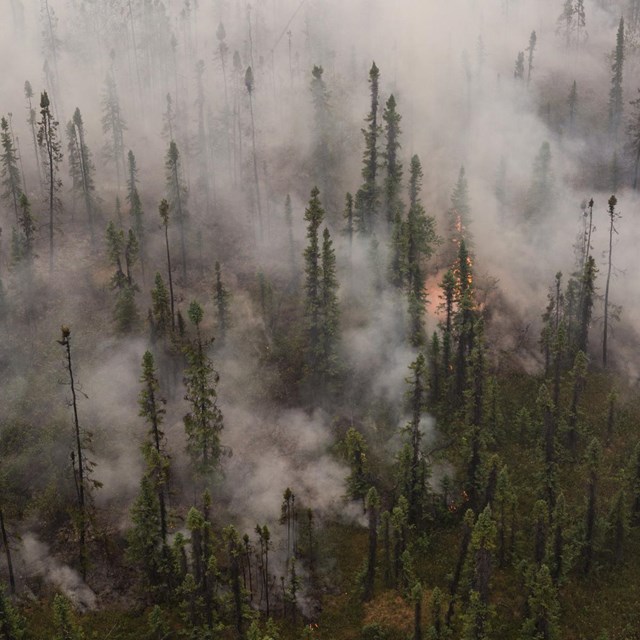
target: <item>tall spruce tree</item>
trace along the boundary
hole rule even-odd
[[[423,319],[426,296],[424,292],[424,275],[423,262],[432,255],[434,246],[438,241],[435,231],[435,222],[432,216],[427,216],[421,201],[421,193],[423,173],[419,157],[415,154],[411,160],[409,186],[409,208],[406,221],[404,245],[406,255],[404,260],[409,301],[410,329],[410,341],[415,347],[424,344],[424,334]]]
[[[231,295],[224,284],[222,279],[220,263],[216,260],[215,268],[214,302],[216,308],[218,335],[217,337],[220,344],[224,344],[227,331],[230,325],[230,312],[229,308]]]
[[[613,233],[617,233],[615,226],[616,221],[620,219],[621,215],[615,208],[617,204],[617,198],[613,194],[608,200],[609,234],[608,265],[604,299],[604,310],[603,333],[602,353],[603,367],[607,368],[608,348],[608,338],[610,311],[609,298],[612,267]]]
[[[0,143],[1,149],[0,156],[0,174],[2,189],[1,197],[14,211],[17,222],[19,216],[19,207],[20,197],[22,193],[22,185],[20,171],[18,164],[19,160],[7,119],[3,116],[0,120]]]
[[[139,246],[139,253],[142,277],[144,284],[145,246],[145,233],[142,202],[138,189],[138,170],[135,156],[130,149],[127,156],[128,164],[127,193],[126,199],[130,207],[130,213],[132,228],[138,240]]]
[[[45,173],[45,183],[47,192],[49,239],[49,270],[53,272],[54,258],[54,230],[55,216],[61,209],[61,203],[57,194],[63,184],[58,176],[59,172],[59,166],[63,156],[61,149],[61,143],[58,136],[58,122],[54,119],[51,109],[50,101],[46,91],[41,94],[40,107],[40,114],[41,118],[38,124],[39,128],[37,136],[38,143],[42,151]]]
[[[312,69],[312,78],[310,86],[314,113],[313,144],[312,156],[313,162],[313,172],[322,193],[326,208],[329,212],[335,205],[330,195],[335,177],[332,173],[333,160],[329,134],[332,121],[330,101],[330,95],[323,76],[324,71],[322,66],[314,65]]]
[[[124,133],[127,128],[125,121],[122,116],[115,78],[111,72],[106,76],[105,88],[102,97],[102,129],[107,138],[104,147],[104,154],[108,161],[115,166],[118,191],[120,187],[121,181],[125,174],[125,156]]]
[[[379,69],[373,61],[369,74],[370,96],[370,111],[365,120],[366,128],[362,129],[365,144],[362,173],[363,183],[356,193],[354,204],[354,212],[357,220],[358,230],[363,233],[370,235],[374,232],[377,221],[377,216],[379,205],[379,186],[377,182],[377,176],[379,167],[378,150],[378,140],[381,130],[378,120],[379,94]]]
[[[633,112],[627,127],[628,140],[627,143],[627,148],[632,159],[633,167],[633,174],[632,186],[634,190],[638,189],[638,182],[640,170],[640,96],[629,103],[633,106]]]
[[[189,319],[195,328],[196,336],[186,348],[187,366],[184,379],[185,387],[185,399],[189,402],[190,409],[183,419],[187,440],[187,448],[196,476],[205,479],[210,479],[213,473],[217,471],[224,450],[220,442],[220,435],[224,425],[222,412],[218,405],[216,388],[219,378],[207,353],[208,341],[204,340],[200,331],[200,325],[203,318],[203,309],[197,302],[193,301],[188,308]]]
[[[165,436],[161,428],[165,413],[164,401],[160,394],[160,390],[153,356],[149,350],[143,354],[141,380],[142,388],[138,396],[139,414],[148,424],[149,430],[142,448],[146,464],[145,474],[149,479],[153,490],[157,496],[158,503],[159,529],[162,542],[166,545],[168,528],[168,521],[166,501],[170,461],[166,448]]]
[[[611,68],[612,73],[611,82],[611,88],[609,94],[609,132],[613,142],[617,141],[619,127],[622,122],[623,114],[623,74],[625,55],[624,17],[621,16],[616,38],[616,46],[613,52],[613,60]]]
[[[36,128],[37,122],[37,115],[35,110],[32,105],[32,98],[34,94],[31,84],[27,79],[24,85],[24,91],[28,106],[27,107],[29,114],[27,121],[31,129],[35,160],[38,176],[39,185],[42,185],[42,173],[40,153],[38,149]]]
[[[319,230],[324,218],[324,210],[320,202],[318,187],[313,187],[310,200],[305,212],[305,220],[308,224],[307,229],[308,244],[304,251],[305,265],[305,315],[306,353],[305,360],[306,376],[310,392],[314,395],[327,391],[337,372],[337,355],[336,351],[338,336],[339,310],[337,298],[338,284],[336,274],[335,253],[329,231],[325,227],[321,246]]]
[[[91,153],[86,144],[83,119],[80,111],[77,107],[67,128],[68,140],[68,152],[69,170],[74,192],[82,198],[86,213],[92,242],[96,241],[94,229],[97,210],[94,176],[95,168]]]
[[[182,279],[186,281],[187,275],[186,236],[186,223],[188,214],[187,209],[187,200],[188,192],[183,180],[180,156],[176,142],[170,141],[165,163],[166,172],[167,200],[172,214],[179,227],[181,254]]]
[[[72,398],[71,405],[73,412],[73,417],[75,444],[71,454],[72,469],[75,483],[77,498],[77,508],[75,522],[78,533],[78,551],[80,572],[85,581],[89,565],[89,559],[87,545],[87,534],[91,518],[92,490],[102,487],[101,483],[91,477],[95,464],[87,458],[87,453],[91,447],[91,433],[80,427],[78,408],[76,383],[73,368],[71,350],[71,332],[68,326],[61,326],[62,339],[57,341],[65,350],[66,362]]]
[[[399,137],[401,132],[400,125],[401,117],[396,110],[396,101],[393,93],[386,102],[383,118],[386,141],[383,156],[386,173],[384,184],[384,207],[387,223],[389,227],[393,225],[398,215],[402,215],[402,201],[400,195],[402,175],[402,164],[397,156],[400,148]]]

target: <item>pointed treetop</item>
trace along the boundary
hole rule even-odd
[[[251,94],[254,88],[254,78],[251,66],[248,66],[245,73],[245,84],[247,91]]]

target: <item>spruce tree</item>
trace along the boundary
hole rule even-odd
[[[226,338],[226,334],[230,324],[230,314],[229,307],[231,295],[223,283],[222,279],[220,263],[216,260],[215,267],[215,277],[214,294],[213,296],[216,309],[218,334],[218,338],[220,345],[224,344]]]
[[[121,179],[125,174],[125,160],[124,131],[128,128],[121,114],[120,104],[115,81],[112,73],[108,73],[102,98],[102,129],[107,138],[104,148],[104,154],[108,161],[115,166],[118,190],[120,189]]]
[[[92,490],[101,487],[101,483],[91,478],[95,464],[87,458],[87,452],[90,448],[91,442],[91,433],[80,428],[76,386],[72,362],[71,349],[71,332],[68,326],[61,326],[62,340],[57,341],[65,349],[66,365],[72,397],[71,405],[73,412],[75,446],[71,454],[72,467],[77,496],[78,505],[75,524],[79,534],[78,549],[80,572],[85,581],[89,564],[87,545],[87,533],[91,518],[90,509],[92,505]]]
[[[130,207],[130,215],[132,222],[132,228],[138,240],[142,278],[144,284],[145,231],[144,226],[142,201],[137,187],[138,179],[137,177],[138,171],[136,160],[133,152],[129,150],[127,160],[128,158],[127,201]]]
[[[19,217],[19,203],[22,192],[22,188],[20,172],[18,165],[19,158],[12,137],[7,119],[3,116],[0,120],[0,145],[2,149],[0,153],[0,176],[3,189],[1,195],[2,199],[13,209],[17,220]]]
[[[613,232],[617,233],[615,226],[615,222],[620,219],[621,214],[615,210],[617,203],[617,199],[613,194],[608,201],[609,229],[609,239],[608,262],[607,275],[605,288],[604,305],[603,340],[602,350],[603,362],[603,367],[607,368],[608,344],[608,336],[609,314],[610,313],[609,302],[610,284],[612,265]]]
[[[24,85],[24,91],[26,99],[27,99],[29,116],[27,120],[31,130],[34,152],[35,161],[37,169],[39,185],[42,185],[42,175],[41,160],[37,142],[36,126],[37,122],[37,117],[36,110],[32,107],[32,103],[31,99],[34,95],[31,83],[27,80]]]
[[[331,210],[335,204],[330,196],[335,178],[332,174],[333,159],[329,133],[332,120],[330,101],[330,95],[323,76],[324,71],[322,66],[314,65],[312,69],[311,94],[314,111],[313,146],[312,153],[313,173],[317,179],[317,183],[320,187],[327,210]]]
[[[420,196],[423,174],[419,157],[415,154],[411,160],[409,187],[409,210],[407,216],[404,245],[406,250],[406,255],[404,259],[409,300],[410,328],[410,341],[415,347],[424,344],[424,331],[422,319],[426,297],[424,291],[424,279],[423,262],[432,255],[434,246],[438,241],[435,231],[435,223],[433,217],[426,215]]]
[[[402,173],[402,165],[398,157],[400,146],[398,139],[401,132],[400,125],[401,117],[396,110],[396,101],[393,94],[387,100],[383,114],[384,127],[386,140],[385,149],[383,156],[386,173],[384,184],[384,207],[387,223],[389,227],[393,225],[397,216],[402,215],[402,202],[400,196]]]
[[[564,0],[563,9],[557,20],[557,26],[556,33],[564,35],[565,41],[567,48],[571,45],[572,34],[575,29],[575,13],[574,0]]]
[[[407,381],[409,388],[407,392],[408,406],[411,417],[404,430],[408,441],[401,453],[400,468],[400,485],[403,494],[406,498],[409,506],[408,516],[410,525],[416,527],[420,530],[423,526],[427,501],[427,486],[429,474],[429,470],[422,446],[422,437],[421,420],[426,406],[428,374],[424,354],[419,354],[415,361],[409,367],[411,374]]]
[[[559,619],[560,609],[558,599],[557,589],[553,582],[549,569],[546,564],[542,564],[539,568],[535,569],[529,594],[527,598],[527,616],[521,630],[521,640],[559,640]]]
[[[58,135],[58,123],[54,118],[50,108],[50,101],[46,91],[41,94],[39,127],[37,136],[38,142],[43,154],[45,174],[45,181],[47,193],[49,238],[49,270],[53,272],[54,258],[54,229],[55,215],[61,210],[61,203],[57,194],[63,184],[58,177],[60,163],[62,159],[61,144]]]
[[[20,210],[18,220],[18,228],[12,228],[12,264],[22,264],[30,270],[33,263],[34,253],[34,239],[36,228],[35,221],[31,213],[31,206],[26,194],[22,193],[19,201]]]
[[[85,636],[83,630],[74,619],[70,602],[65,596],[58,594],[54,597],[53,604],[53,632],[54,630],[53,640],[84,640]]]
[[[611,82],[611,88],[609,94],[609,133],[614,143],[617,142],[618,130],[623,118],[623,73],[625,54],[624,17],[621,16],[616,38],[616,46],[613,53],[613,62],[611,68],[612,73]]]
[[[167,269],[169,288],[169,295],[171,315],[171,328],[175,329],[176,317],[174,304],[173,275],[172,270],[170,249],[168,232],[169,224],[169,204],[165,198],[160,203],[159,208],[159,212],[164,232],[167,263]]]
[[[151,487],[157,496],[159,523],[159,530],[162,543],[166,544],[168,525],[166,498],[170,461],[166,449],[165,437],[161,427],[165,413],[164,402],[161,396],[153,356],[150,351],[146,351],[142,360],[142,372],[140,381],[143,386],[138,397],[139,415],[144,418],[150,429],[142,447],[146,465],[145,475],[149,479]]]
[[[69,170],[74,193],[80,196],[84,202],[92,243],[95,239],[94,234],[94,226],[96,214],[96,202],[94,176],[95,168],[90,151],[86,145],[84,125],[80,110],[76,108],[72,119],[67,126],[68,142],[68,152]]]
[[[373,61],[369,74],[370,96],[370,112],[365,120],[366,128],[362,129],[365,144],[362,173],[363,183],[356,193],[354,203],[355,207],[354,211],[357,221],[359,231],[366,234],[372,234],[377,224],[377,216],[379,204],[379,187],[377,181],[377,175],[379,166],[378,153],[378,139],[380,135],[380,126],[378,122],[379,90],[379,69]]]
[[[329,231],[325,227],[320,245],[319,230],[324,218],[324,210],[320,202],[318,188],[314,187],[311,192],[309,204],[305,211],[305,219],[308,223],[307,230],[308,244],[304,251],[305,265],[305,328],[306,348],[305,361],[306,377],[310,393],[315,396],[329,391],[338,371],[337,352],[339,320],[339,309],[337,295],[338,283],[336,273],[335,253]]]
[[[186,241],[187,200],[188,192],[183,180],[180,156],[176,143],[171,140],[165,162],[166,173],[167,195],[167,200],[172,214],[179,227],[180,237],[181,255],[182,277],[186,281],[187,274]]]
[[[222,412],[218,405],[217,388],[219,376],[206,352],[208,344],[202,337],[200,331],[200,324],[203,318],[203,310],[197,302],[193,301],[188,308],[188,316],[196,331],[196,336],[186,348],[187,365],[184,380],[186,390],[185,397],[189,404],[190,409],[183,419],[187,440],[187,448],[195,474],[202,478],[210,478],[214,472],[218,470],[220,459],[224,451],[220,441],[220,435],[224,425]]]
[[[24,619],[12,604],[11,599],[6,596],[4,589],[0,589],[0,636],[5,640],[24,640],[26,637],[26,627]]]
[[[532,70],[533,70],[533,63],[535,48],[537,43],[537,39],[536,32],[532,31],[530,35],[529,43],[529,47],[527,48],[528,56],[527,84],[527,87],[530,83]]]

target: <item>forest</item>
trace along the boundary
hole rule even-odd
[[[6,0],[0,22],[0,370],[0,640],[566,640],[640,640],[640,279],[637,275],[640,199],[640,0]]]

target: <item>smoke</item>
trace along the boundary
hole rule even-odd
[[[114,74],[126,126],[125,147],[136,154],[145,225],[145,277],[136,265],[137,303],[142,320],[151,302],[149,291],[156,270],[167,278],[166,245],[156,206],[166,194],[164,162],[169,139],[162,131],[169,92],[175,108],[174,130],[189,196],[187,281],[179,272],[179,227],[172,218],[169,230],[177,305],[183,312],[194,297],[205,306],[204,334],[215,333],[212,266],[218,259],[231,292],[234,324],[226,345],[211,350],[221,377],[219,397],[226,421],[221,441],[232,449],[218,491],[243,529],[277,520],[286,487],[316,512],[360,521],[360,507],[344,499],[347,470],[333,451],[338,430],[331,415],[278,406],[264,395],[274,373],[262,366],[270,329],[250,301],[261,269],[271,279],[279,305],[292,278],[283,201],[292,195],[294,258],[300,276],[305,239],[303,212],[311,189],[320,178],[311,158],[315,137],[309,84],[312,65],[322,65],[330,96],[335,164],[326,214],[337,252],[343,333],[340,347],[352,382],[346,394],[371,403],[381,400],[395,406],[400,427],[408,367],[418,353],[406,345],[406,299],[386,286],[388,256],[385,238],[380,236],[377,263],[373,268],[370,243],[357,239],[351,247],[341,233],[342,194],[356,191],[361,182],[362,126],[370,105],[366,75],[373,59],[381,71],[380,104],[394,93],[402,119],[401,152],[406,185],[410,156],[418,153],[425,173],[422,200],[444,236],[451,191],[462,165],[469,180],[474,264],[492,316],[488,330],[503,350],[518,353],[519,362],[536,371],[540,317],[555,273],[575,271],[574,241],[582,225],[581,201],[594,197],[596,230],[592,239],[602,293],[608,243],[606,204],[612,188],[610,166],[616,148],[621,166],[618,207],[622,214],[615,237],[611,301],[623,305],[621,322],[613,324],[611,346],[615,363],[635,382],[640,372],[628,354],[637,349],[640,312],[640,280],[635,276],[640,230],[633,222],[640,200],[628,186],[630,171],[621,129],[617,146],[606,134],[612,53],[622,3],[586,2],[588,40],[569,49],[557,28],[560,0],[450,0],[446,2],[359,0],[308,0],[298,12],[299,0],[256,3],[248,13],[245,2],[192,3],[190,13],[179,2],[143,3],[149,13],[130,14],[126,2],[83,3],[49,0],[58,41],[54,55],[37,4],[14,1],[11,6],[25,9],[0,22],[0,58],[8,62],[0,78],[0,113],[11,113],[38,230],[34,281],[30,284],[11,266],[9,240],[15,220],[12,208],[1,202],[2,237],[0,271],[12,308],[1,335],[0,381],[8,392],[7,414],[71,421],[58,380],[66,380],[61,351],[55,343],[60,323],[70,324],[80,393],[80,425],[94,434],[95,477],[105,485],[95,496],[98,507],[111,510],[123,529],[129,524],[127,510],[138,489],[143,463],[139,448],[147,427],[138,415],[139,363],[148,343],[143,329],[136,339],[114,337],[112,274],[100,229],[95,245],[88,239],[81,199],[71,194],[66,159],[61,168],[63,212],[56,225],[56,264],[52,278],[48,274],[47,212],[39,179],[23,87],[26,79],[33,85],[36,112],[41,89],[51,93],[62,133],[76,105],[81,109],[95,165],[101,229],[115,217],[115,199],[121,199],[123,227],[131,227],[124,180],[105,155],[101,104],[107,72]],[[182,417],[187,410],[178,376],[175,386],[161,390],[169,398],[165,428],[178,481],[188,482]],[[553,184],[547,207],[527,219],[536,154],[545,140],[550,144]],[[31,536],[25,538],[25,556],[38,558],[38,572],[56,585],[72,583],[73,573],[49,558],[44,545]],[[512,78],[517,53],[526,51],[533,30],[537,37],[530,83]],[[429,282],[428,333],[436,329],[440,257],[435,256]],[[636,95],[637,52],[630,50],[625,69],[625,110]],[[203,60],[204,124],[199,117],[195,63]],[[243,73],[250,64],[254,71],[253,127]],[[579,94],[574,126],[570,125],[567,101],[574,80]],[[504,203],[495,196],[501,161],[506,169]],[[597,353],[601,305],[597,308],[591,340]],[[226,31],[224,56],[215,31],[221,21]],[[259,190],[265,240],[257,231]],[[429,419],[423,423],[426,440],[435,432]],[[285,303],[276,321],[290,321]],[[87,594],[76,598],[93,607]],[[68,590],[83,593],[82,583]]]
[[[80,612],[95,609],[97,602],[96,595],[90,587],[85,583],[77,572],[50,555],[48,545],[39,540],[35,534],[28,532],[22,536],[19,553],[24,575],[27,580],[37,577],[41,578],[61,592],[68,598]]]

